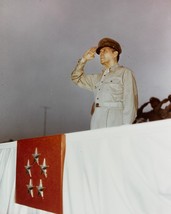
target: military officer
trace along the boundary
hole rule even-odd
[[[86,51],[78,62],[76,66],[71,75],[72,81],[78,86],[85,89],[89,90],[93,92],[95,101],[94,104],[95,109],[92,115],[90,127],[92,129],[102,128],[122,125],[125,124],[132,124],[136,117],[138,104],[138,98],[136,82],[134,76],[133,72],[129,69],[123,66],[119,65],[118,61],[122,50],[120,44],[116,41],[110,38],[104,38],[99,41],[98,47],[93,47]],[[87,74],[84,72],[84,68],[87,62],[94,59],[96,52],[100,57],[100,61],[103,66],[103,68],[101,72],[93,74]]]

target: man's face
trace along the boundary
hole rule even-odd
[[[115,52],[112,48],[108,47],[105,47],[101,49],[100,52],[100,60],[101,64],[105,64],[109,62],[114,58],[116,54],[114,54]]]

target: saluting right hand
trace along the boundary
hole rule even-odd
[[[97,47],[93,47],[89,49],[84,53],[82,58],[86,60],[87,61],[92,60],[95,56],[96,51]]]

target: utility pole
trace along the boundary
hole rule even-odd
[[[42,107],[44,111],[44,115],[43,128],[43,136],[46,136],[47,126],[47,112],[49,108],[50,110],[50,107],[46,106],[42,106]]]

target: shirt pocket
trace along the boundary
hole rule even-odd
[[[115,95],[121,95],[123,92],[123,86],[122,82],[120,78],[116,78],[112,79],[113,78],[109,79],[108,79],[104,81],[104,86],[108,92],[109,91],[111,93],[113,93]]]

